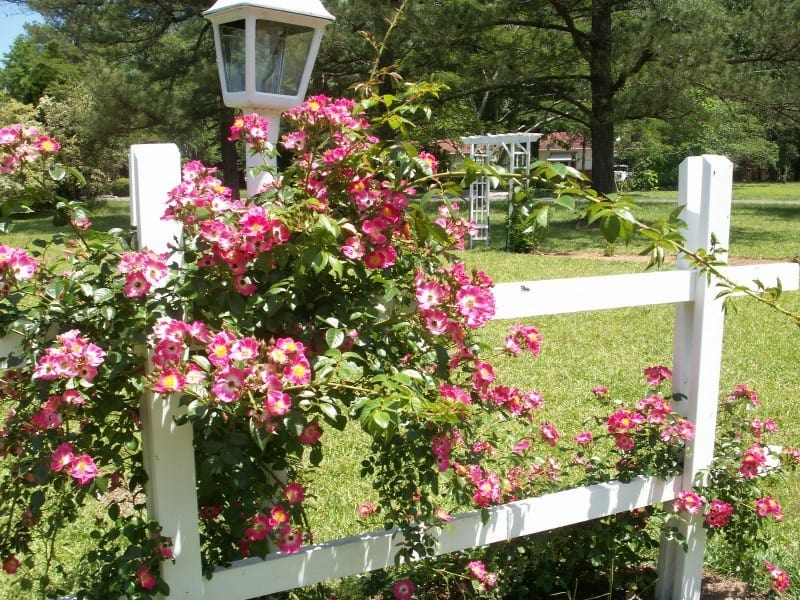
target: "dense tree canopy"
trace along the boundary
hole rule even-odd
[[[352,96],[351,85],[366,80],[370,73],[395,71],[409,82],[432,78],[449,86],[436,110],[437,120],[417,129],[422,141],[486,132],[576,130],[590,134],[594,157],[593,185],[602,191],[612,191],[615,152],[635,149],[660,130],[658,144],[668,144],[676,151],[699,146],[703,152],[729,152],[736,161],[787,176],[798,155],[797,139],[800,126],[800,47],[796,33],[800,28],[800,1],[742,0],[574,0],[325,0],[325,5],[338,19],[327,30],[310,91]],[[4,0],[28,6],[42,15],[45,24],[32,27],[4,58],[0,84],[11,97],[33,105],[44,95],[68,103],[92,101],[95,117],[71,124],[92,147],[121,148],[138,141],[175,141],[185,156],[227,164],[232,173],[235,159],[219,134],[233,114],[221,105],[209,25],[202,15],[210,0],[104,2],[100,1]],[[386,75],[381,81],[384,91],[399,81]],[[702,134],[724,124],[727,130]]]
[[[495,131],[578,129],[589,133],[593,144],[595,187],[604,191],[613,190],[612,170],[617,126],[654,117],[673,122],[702,115],[706,111],[699,101],[709,96],[746,103],[747,93],[757,90],[762,119],[770,120],[796,106],[796,80],[798,2],[790,2],[765,10],[770,1],[741,2],[736,7],[727,2],[586,0],[575,2],[548,0],[475,2],[471,0],[451,0],[447,2],[409,2],[405,20],[394,41],[394,59],[405,76],[433,75],[452,87],[442,100],[472,109],[476,125]],[[341,6],[356,16],[367,14],[374,2],[351,0]],[[760,83],[762,72],[780,73],[766,88]],[[770,35],[775,22],[787,24],[779,35]]]
[[[29,36],[18,41],[13,52],[6,56],[1,81],[10,95],[24,102],[37,103],[45,95],[61,105],[52,133],[80,144],[82,153],[94,156],[88,162],[96,162],[98,153],[116,156],[117,170],[125,164],[128,144],[144,142],[176,142],[184,156],[221,163],[221,126],[233,116],[221,104],[209,24],[200,15],[206,3],[98,2],[63,2],[33,1],[26,4],[44,17],[44,25],[31,26]],[[68,69],[43,69],[58,59],[72,66]],[[107,179],[118,176],[103,164]],[[64,104],[74,106],[71,112],[63,108]]]

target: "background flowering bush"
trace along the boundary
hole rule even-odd
[[[3,219],[0,223],[0,232],[7,231],[9,214],[31,212],[36,208],[53,207],[64,202],[63,198],[54,196],[57,184],[68,175],[75,178],[79,185],[86,182],[83,176],[72,167],[61,165],[54,160],[55,154],[61,149],[58,141],[42,133],[35,127],[27,127],[21,124],[0,127],[0,215]],[[85,223],[85,212],[76,205],[72,214],[78,223]],[[61,216],[65,217],[66,213],[62,211]]]
[[[180,222],[183,234],[166,255],[132,247],[123,231],[101,233],[88,228],[84,212],[71,207],[76,239],[56,258],[44,261],[47,243],[25,250],[0,246],[0,326],[20,340],[0,380],[7,415],[0,440],[3,461],[0,554],[5,572],[16,575],[22,588],[92,597],[138,597],[168,592],[158,564],[172,558],[171,544],[146,517],[138,409],[141,393],[177,394],[187,411],[181,423],[194,429],[204,570],[245,557],[296,551],[313,538],[303,504],[310,495],[308,471],[323,464],[327,431],[355,424],[369,436],[372,450],[361,462],[361,476],[371,478],[378,505],[361,507],[363,517],[403,529],[405,558],[423,557],[434,549],[429,527],[445,523],[454,511],[488,506],[573,485],[643,474],[666,476],[680,472],[682,452],[694,427],[676,414],[661,389],[670,376],[665,366],[646,371],[648,392],[632,405],[613,400],[604,389],[594,391],[609,411],[572,440],[563,439],[556,424],[540,420],[541,393],[504,384],[494,375],[493,356],[538,355],[542,338],[534,326],[513,325],[500,348],[486,348],[476,333],[493,315],[492,281],[483,271],[468,272],[451,252],[462,248],[470,226],[452,210],[449,178],[438,175],[435,158],[410,146],[376,139],[362,104],[316,96],[285,115],[289,130],[281,141],[294,160],[254,198],[234,200],[212,168],[193,161],[184,166],[181,182],[170,194],[165,217]],[[485,596],[519,585],[529,559],[510,567],[502,553],[537,554],[522,542],[453,558],[437,576],[467,593]],[[58,574],[57,532],[86,512],[94,516],[93,545],[81,559],[82,571],[68,590],[48,573]],[[620,554],[617,537],[604,547],[632,560],[650,547],[642,533],[657,518],[655,508],[606,520],[625,524],[629,552]],[[265,122],[253,114],[236,121],[230,135],[269,155]],[[416,572],[379,585],[399,599],[423,594]],[[35,134],[12,126],[3,156],[23,156]],[[719,493],[709,525],[735,520],[732,494]],[[756,475],[769,460],[753,446],[741,456]],[[762,496],[752,510],[776,517],[781,509]],[[48,575],[33,581],[34,563],[44,564]],[[441,208],[433,218],[423,207],[434,198]],[[402,105],[381,118],[402,122]],[[26,165],[26,158],[8,162],[14,173]]]

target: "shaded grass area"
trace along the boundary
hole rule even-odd
[[[14,219],[9,233],[0,233],[0,243],[11,246],[24,247],[35,239],[46,239],[59,234],[66,236],[73,236],[74,232],[69,225],[59,225],[54,223],[55,212],[50,211]],[[112,201],[103,203],[92,209],[90,219],[92,223],[92,228],[100,232],[104,232],[114,228],[121,228],[125,229],[130,227],[130,204],[126,201]]]

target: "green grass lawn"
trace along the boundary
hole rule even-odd
[[[674,308],[661,306],[535,318],[528,321],[542,331],[545,340],[539,359],[501,362],[498,373],[510,383],[540,390],[547,403],[541,418],[554,421],[566,437],[580,429],[583,417],[593,410],[591,390],[594,385],[607,385],[617,397],[634,400],[642,393],[642,369],[655,364],[671,364]],[[723,393],[739,383],[746,383],[758,391],[764,405],[764,418],[774,418],[779,424],[779,444],[800,446],[800,368],[800,332],[787,319],[751,301],[739,300],[727,314],[721,386]],[[462,256],[468,266],[485,269],[496,282],[608,274],[641,271],[645,265],[624,255],[638,248],[615,247],[618,256],[602,257],[606,249],[599,232],[578,226],[568,214],[556,221],[541,255],[509,254],[496,249],[503,246],[502,212],[493,215],[492,248],[463,251]],[[316,539],[321,541],[360,531],[354,513],[359,504],[370,499],[370,485],[357,479],[357,470],[368,445],[354,431],[343,434],[329,433],[325,463],[314,474],[313,488],[317,494],[310,516]],[[735,205],[732,221],[731,256],[743,259],[790,259],[800,253],[800,206]],[[786,517],[767,556],[787,570],[795,583],[800,582],[800,477],[792,475],[778,491]],[[19,221],[12,234],[0,236],[0,243],[20,245],[34,235],[53,231],[46,217]],[[110,203],[92,219],[101,228],[127,225],[127,203]],[[508,323],[492,322],[484,331],[489,341],[499,344]],[[641,218],[650,221],[669,209],[667,205],[649,204],[642,207]],[[789,293],[784,297],[788,307],[800,312],[800,293]],[[64,538],[83,543],[79,528]],[[8,594],[0,577],[0,599],[14,598]],[[586,253],[579,257],[560,254],[576,250]]]
[[[793,201],[800,201],[800,182],[789,182],[785,184],[769,182],[760,182],[756,183],[734,183],[732,197],[734,201],[772,201],[776,202]],[[654,191],[641,192],[635,191],[630,194],[640,200],[663,200],[676,201],[678,196],[677,190],[658,190]]]
[[[0,243],[15,246],[24,246],[37,237],[41,238],[58,233],[69,234],[70,228],[66,226],[57,226],[53,224],[53,215],[49,213],[28,216],[14,220],[10,233],[4,234],[0,233]],[[91,219],[93,228],[99,231],[107,231],[113,228],[123,228],[130,227],[130,205],[128,201],[110,201],[99,205],[93,209]]]
[[[731,259],[792,260],[800,255],[800,203],[783,204],[735,203],[732,208],[729,251]],[[547,254],[570,253],[580,252],[599,257],[610,255],[637,255],[647,246],[642,239],[635,239],[629,244],[618,242],[610,248],[596,228],[587,227],[582,219],[576,218],[576,214],[561,207],[553,207],[551,211],[549,236],[541,243],[540,252]],[[492,204],[490,219],[490,239],[489,248],[504,249],[506,241],[505,221],[507,213],[507,202],[497,201]],[[666,203],[641,203],[635,212],[636,216],[647,224],[668,216],[675,205]]]
[[[542,393],[546,402],[544,416],[563,427],[565,435],[576,433],[584,416],[592,410],[591,387],[605,384],[618,397],[631,401],[642,393],[641,373],[646,366],[672,363],[674,309],[671,305],[541,317],[528,320],[541,330],[544,340],[541,355],[537,360],[506,362],[498,372],[518,383],[528,382]],[[746,383],[758,391],[763,402],[764,418],[774,418],[779,425],[778,444],[796,447],[800,442],[800,407],[797,401],[800,396],[800,332],[789,320],[752,301],[735,300],[725,319],[725,342],[721,370],[721,392],[725,393],[739,383]],[[533,272],[539,279],[641,271],[641,266],[612,258],[600,260],[550,256],[514,256],[505,261],[501,252],[465,252],[465,262],[486,269],[499,280],[510,281],[529,278]],[[782,501],[786,519],[776,530],[775,543],[766,557],[782,563],[794,581],[800,580],[800,475],[793,474],[774,493]],[[492,322],[485,331],[498,342],[502,338],[504,322]],[[800,293],[785,294],[785,306],[800,312]],[[715,568],[713,547],[706,556]]]

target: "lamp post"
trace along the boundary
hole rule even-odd
[[[274,145],[278,142],[280,117],[283,111],[298,105],[303,101],[325,27],[335,18],[325,9],[320,0],[218,0],[202,14],[212,23],[224,105],[235,108],[241,108],[248,113],[254,112],[269,120],[269,141]],[[261,187],[267,174],[256,177],[251,176],[251,169],[263,166],[263,158],[247,148],[247,196],[255,195]]]

